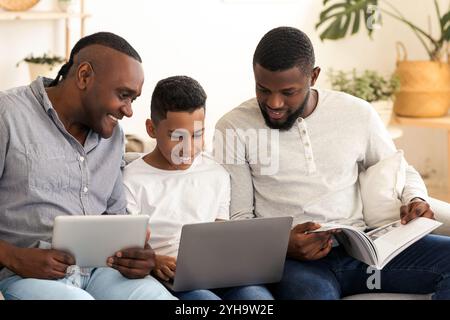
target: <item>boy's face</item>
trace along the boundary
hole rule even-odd
[[[170,166],[180,170],[184,170],[189,168],[197,155],[203,150],[204,142],[204,129],[205,109],[202,107],[191,113],[187,112],[167,112],[166,119],[162,120],[156,125],[150,120],[147,121],[147,130],[150,136],[157,140],[157,147],[162,155]]]

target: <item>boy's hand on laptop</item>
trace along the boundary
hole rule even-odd
[[[308,233],[308,231],[313,231],[318,229],[321,227],[319,224],[311,222],[296,225],[291,231],[289,241],[287,256],[291,258],[304,261],[317,260],[326,256],[332,250],[332,235],[339,231],[333,230],[326,231],[324,232]]]
[[[116,253],[114,257],[109,257],[107,261],[107,265],[119,271],[123,276],[127,278],[134,279],[143,278],[150,274],[155,265],[155,254],[148,242],[150,237],[150,231],[151,230],[147,229],[145,244],[144,248],[135,248],[125,249],[120,251]]]
[[[67,267],[76,263],[73,256],[68,253],[62,251],[51,249],[25,248],[11,247],[11,252],[8,254],[9,260],[6,267],[23,278],[52,279],[59,279],[65,277]]]
[[[160,255],[156,255],[155,258],[155,268],[153,269],[153,273],[159,278],[162,280],[167,281],[174,278],[175,277],[176,263],[176,259],[175,257]]]
[[[431,209],[429,204],[425,201],[419,198],[415,198],[407,205],[403,205],[400,210],[400,216],[402,224],[406,224],[412,220],[418,217],[423,217],[431,219],[434,219],[434,213]]]

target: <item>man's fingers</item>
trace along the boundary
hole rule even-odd
[[[317,260],[322,258],[329,254],[332,248],[332,243],[334,242],[330,239],[314,256],[312,260]]]
[[[435,220],[433,219],[435,219],[434,214],[434,212],[433,211],[429,209],[430,210],[428,210],[421,216],[427,218]]]
[[[408,214],[408,206],[404,205],[402,205],[400,209],[400,217],[402,220],[403,222],[403,218]]]
[[[117,265],[131,269],[144,269],[144,270],[149,268],[148,264],[146,260],[131,259],[112,257],[108,258],[108,263],[111,267],[111,265]]]
[[[316,256],[316,254],[328,246],[329,241],[331,241],[331,237],[330,235],[325,233],[319,234],[314,233],[314,234],[309,235],[305,235],[308,237],[312,236],[310,240],[304,243],[304,245],[300,250],[305,257],[312,257]]]
[[[164,274],[170,278],[174,278],[175,277],[175,273],[166,265],[161,268],[161,269],[164,273]]]
[[[422,216],[425,212],[429,210],[429,206],[428,204],[424,202],[420,202],[419,205],[416,206],[412,209],[410,210],[414,210],[415,214],[417,217]]]
[[[169,277],[163,273],[160,269],[158,269],[154,271],[155,275],[159,278],[166,281],[169,281]]]
[[[406,224],[408,223],[417,217],[420,216],[420,210],[416,210],[416,206],[413,205],[415,204],[409,204],[405,209],[403,212],[403,216],[401,218],[401,222],[402,224]]]
[[[414,202],[409,204],[406,208],[407,213],[405,214],[403,213],[405,210],[402,205],[401,212],[401,222],[402,224],[406,224],[412,220],[418,217],[424,216],[425,217],[429,217],[430,213],[426,213],[430,210],[432,215],[432,212],[428,203],[424,202]]]
[[[293,229],[294,232],[300,233],[304,233],[308,231],[313,231],[319,229],[321,226],[319,224],[312,222],[307,222],[305,223],[296,225]]]
[[[73,256],[68,253],[61,251],[56,250],[52,250],[52,255],[55,260],[61,263],[68,265],[74,265],[76,261],[75,260]]]
[[[153,253],[153,251],[148,249],[136,248],[132,248],[128,249],[125,249],[118,252],[117,252],[115,256],[120,258],[137,259],[142,260],[146,260],[152,257]]]
[[[175,271],[176,269],[176,262],[169,262],[166,264],[169,269],[170,267],[170,270]]]
[[[53,270],[58,271],[60,273],[61,273],[65,274],[67,269],[70,266],[63,263],[61,263],[56,260],[54,260],[53,266]]]
[[[320,243],[320,247],[321,246],[325,245],[330,238],[332,234],[331,232],[327,231],[325,232],[321,232],[306,234],[304,237],[306,245],[311,243],[311,244],[315,245],[318,243]]]
[[[414,213],[410,213],[406,214],[403,218],[402,216],[401,222],[402,224],[406,224],[408,223],[417,217]]]

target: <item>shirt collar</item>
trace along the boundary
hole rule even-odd
[[[54,109],[51,103],[45,90],[45,87],[49,86],[49,85],[53,80],[49,78],[42,77],[38,77],[37,79],[32,82],[30,86],[32,91],[36,98],[47,113],[49,113],[49,110]]]
[[[48,97],[45,87],[48,87],[53,80],[49,78],[43,77],[39,77],[30,84],[30,86],[32,91],[38,101],[48,115],[53,119],[55,123],[65,134],[70,135],[66,130],[59,118],[56,111]],[[88,136],[84,145],[85,151],[88,152],[95,148],[99,143],[101,139],[100,135],[90,130]]]

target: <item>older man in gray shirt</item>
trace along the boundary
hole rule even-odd
[[[55,80],[39,78],[29,85],[0,93],[0,288],[6,299],[167,299],[173,298],[163,286],[149,275],[154,263],[154,254],[151,247],[127,249],[108,259],[109,268],[83,270],[75,282],[69,282],[65,272],[76,262],[69,253],[43,248],[41,244],[51,240],[52,229],[54,218],[59,215],[78,215],[125,214],[126,203],[122,185],[121,166],[124,147],[123,133],[118,125],[118,119],[132,116],[131,103],[141,93],[144,77],[139,55],[124,39],[114,34],[102,32],[81,39],[73,49],[68,63],[63,66]],[[128,278],[139,279],[131,282]]]

